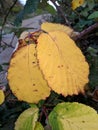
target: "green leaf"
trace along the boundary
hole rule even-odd
[[[49,13],[54,15],[55,13],[56,15],[56,10],[50,5],[48,4],[47,0],[42,0],[42,2],[40,2],[39,6],[38,4],[38,9],[39,9],[46,12],[47,11]]]
[[[79,129],[84,130],[98,130],[98,116],[96,111],[92,108],[88,106],[84,105],[83,104],[74,102],[75,103],[67,103],[63,102],[65,103],[61,103],[56,106],[50,114],[49,117],[49,124],[51,125],[52,129],[53,130],[81,130]]]
[[[94,0],[87,0],[87,3],[90,10],[92,10],[95,5],[95,4]]]
[[[15,20],[15,24],[16,26],[20,26],[22,22],[22,20],[24,17],[26,15],[30,13],[31,13],[35,12],[37,8],[39,3],[40,3],[40,0],[27,0],[26,4],[25,4],[24,8],[17,16]]]
[[[88,8],[84,8],[81,12],[80,14],[84,16],[85,17],[87,17],[89,13],[88,14],[89,9]]]
[[[32,108],[36,108],[37,106],[33,103],[29,103],[30,107]]]
[[[56,10],[50,5],[48,4],[46,8],[46,10],[50,13],[54,15],[55,13],[56,15]]]
[[[91,54],[89,55],[96,57],[98,55],[96,55],[98,52],[98,50],[92,47],[88,47],[87,51]]]
[[[96,11],[94,12],[88,16],[88,19],[94,19],[98,18],[98,11]]]
[[[36,125],[34,130],[44,130],[44,129],[41,123],[40,122],[36,122]]]
[[[35,130],[36,123],[38,118],[38,111],[39,111],[37,107],[37,106],[32,107],[34,106],[31,107],[33,108],[29,108],[26,110],[21,114],[20,115],[17,120],[15,124],[15,130]]]

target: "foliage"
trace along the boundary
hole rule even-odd
[[[87,129],[92,130],[92,129],[97,130],[98,128],[97,122],[98,118],[98,115],[96,111],[88,106],[78,103],[74,102],[75,103],[67,103],[63,102],[63,103],[58,104],[52,111],[49,115],[49,122],[52,128],[52,130],[71,130],[69,129],[76,130],[81,129],[83,130]],[[93,119],[93,123],[92,121]]]
[[[29,108],[22,113],[19,117],[15,124],[15,130],[27,130],[27,129],[31,130],[35,130],[36,122],[38,118],[38,109],[35,105],[31,108]]]
[[[63,31],[71,37],[73,37],[75,35],[75,31],[71,28],[70,27],[59,24],[55,24],[47,22],[46,22],[41,25],[41,29],[46,32],[55,31]]]
[[[48,29],[49,23],[45,24],[47,25],[42,26],[43,30],[48,32],[46,33],[42,32],[32,33],[35,35],[25,33],[21,35],[21,39],[23,37],[22,45],[18,47],[11,60],[8,71],[8,78],[10,87],[18,99],[21,100],[31,103],[37,103],[40,101],[39,100],[43,99],[44,94],[46,94],[45,98],[49,96],[49,88],[50,88],[59,94],[61,94],[66,97],[67,95],[71,95],[80,93],[81,91],[83,94],[85,85],[88,81],[88,76],[89,72],[88,69],[88,65],[85,61],[85,59],[79,48],[75,45],[74,41],[65,33],[65,30],[66,26],[61,31],[49,30],[45,30]],[[33,126],[31,125],[33,121],[33,117],[29,116],[29,111],[31,115],[34,110],[28,109],[20,115],[16,123],[16,130],[25,129],[28,127],[31,129],[35,127],[35,122],[37,122],[37,116],[36,121],[35,120]],[[54,125],[58,127],[56,128],[50,122],[50,126],[54,128],[52,129],[64,129],[64,124],[59,126],[60,121],[58,120],[59,121],[58,125]],[[43,84],[45,81],[45,79],[48,84],[45,83],[45,86],[48,91],[47,93],[45,89],[43,89]],[[54,25],[57,26],[57,30],[61,27],[62,29],[62,25],[58,24]],[[31,39],[29,39],[29,35],[31,35]],[[50,121],[51,122],[51,116],[49,116]],[[95,122],[94,127],[96,127],[96,123]],[[26,44],[26,42],[30,44],[24,45],[25,44]],[[25,80],[23,85],[23,82],[24,78]],[[22,83],[20,88],[20,85],[21,81]],[[27,35],[25,38],[23,36]],[[36,87],[36,92],[35,89],[35,85]],[[50,23],[51,27],[52,23]],[[45,61],[44,63],[44,59],[46,59]],[[15,72],[19,71],[19,73]],[[72,110],[73,106],[71,106]],[[16,75],[13,74],[16,73]],[[25,88],[26,92],[24,90]],[[43,129],[42,126],[41,129]],[[60,38],[59,36],[60,33]],[[55,55],[55,60],[54,58]],[[34,84],[33,86],[31,85]],[[86,126],[87,128],[87,123]]]
[[[51,126],[49,129],[50,130],[51,130],[52,127],[52,130],[69,130],[71,129],[76,130],[80,129],[84,130],[86,129],[93,130],[91,129],[97,130],[98,128],[98,123],[97,125],[98,117],[97,112],[95,110],[88,106],[79,103],[73,102],[75,103],[67,103],[63,102],[61,103],[60,103],[56,106],[54,108],[49,115],[47,119],[47,124]],[[36,106],[34,106],[24,111],[19,117],[15,124],[15,130],[28,130],[26,129],[33,130],[42,130],[44,129],[42,125],[37,121],[38,119],[38,107]],[[93,123],[92,121],[93,118]]]
[[[98,17],[98,11],[97,11],[93,12],[93,13],[89,15],[88,19],[97,19]]]
[[[88,87],[90,92],[92,92],[89,97],[88,93],[83,94],[86,96],[82,96],[82,100],[80,94],[77,96],[70,96],[64,97],[61,95],[53,92],[56,90],[51,87],[51,82],[55,86],[56,83],[58,89],[62,91],[62,88],[58,87],[58,81],[62,81],[62,86],[69,82],[71,86],[74,84],[77,94],[81,91],[75,84],[78,82],[74,82],[73,78],[67,78],[68,81],[65,83],[64,76],[60,73],[57,77],[57,70],[53,69],[54,64],[54,60],[57,63],[58,60],[55,59],[56,51],[53,53],[51,48],[55,48],[54,51],[57,48],[52,46],[49,49],[51,42],[55,45],[52,35],[54,36],[59,35],[56,38],[57,45],[60,44],[59,51],[58,55],[62,55],[69,52],[73,52],[73,49],[69,50],[64,49],[62,45],[63,38],[59,38],[62,33],[58,33],[59,25],[57,28],[56,24],[52,28],[45,28],[43,25],[42,29],[44,32],[43,34],[39,33],[30,33],[23,36],[24,41],[19,40],[22,45],[20,45],[17,51],[12,55],[16,56],[11,59],[15,59],[15,67],[16,65],[15,71],[11,72],[13,77],[15,77],[15,74],[20,71],[19,75],[23,74],[22,75],[17,83],[14,82],[14,78],[10,78],[13,80],[13,85],[17,84],[18,87],[11,87],[13,88],[12,92],[15,92],[16,97],[14,97],[10,90],[8,85],[5,92],[5,101],[1,104],[0,109],[0,125],[2,130],[2,125],[4,125],[12,119],[15,123],[16,118],[18,118],[16,124],[16,128],[20,130],[21,125],[23,129],[28,129],[27,126],[32,128],[32,123],[33,121],[34,130],[39,129],[43,130],[44,128],[50,130],[51,130],[51,126],[55,130],[56,125],[58,127],[57,130],[62,129],[65,125],[62,121],[66,122],[66,127],[68,126],[70,130],[70,126],[75,129],[79,122],[79,119],[85,117],[85,121],[85,123],[82,119],[82,126],[80,122],[79,127],[87,126],[87,129],[98,129],[96,121],[98,117],[95,111],[91,107],[95,108],[98,112],[98,102],[95,103],[94,96],[98,99],[98,88],[97,90],[98,82],[98,29],[97,31],[98,23],[98,0],[57,0],[58,4],[53,0],[49,0],[54,4],[56,8],[55,9],[47,3],[47,0],[28,0],[22,11],[18,14],[15,20],[15,14],[13,19],[13,14],[17,13],[15,6],[10,7],[5,11],[5,15],[1,18],[0,24],[2,25],[0,32],[0,40],[2,40],[2,34],[7,33],[14,32],[18,37],[26,28],[21,27],[21,23],[24,18],[32,16],[32,17],[39,14],[48,13],[52,13],[52,22],[65,24],[69,26],[67,29],[67,34],[70,35],[72,39],[76,41],[76,43],[80,48],[87,59],[90,68],[89,81]],[[42,77],[48,84],[46,88],[48,88],[48,96],[46,91],[42,96],[39,92],[40,97],[37,96],[38,93],[36,93],[34,98],[34,93],[30,92],[35,88],[28,89],[28,84],[33,83],[31,78],[35,78],[35,83],[41,84],[36,79]],[[42,46],[38,49],[38,44],[36,50],[34,47],[35,44],[30,43],[37,43],[38,41],[42,44],[44,40],[40,40],[44,37],[50,41],[50,44],[47,42]],[[31,66],[31,60],[26,59],[26,65],[25,62],[25,58],[22,57],[25,55],[36,62],[37,62],[37,66],[35,72],[29,70],[35,70]],[[52,82],[47,78],[46,74],[52,73],[52,69],[53,70],[53,74],[56,78],[56,80],[52,80]],[[19,96],[18,99],[29,102],[34,102],[38,104],[34,106],[31,104],[19,101],[15,98]],[[50,51],[54,55],[49,62],[46,54],[44,53],[48,54]],[[66,75],[65,77],[77,77],[76,73],[73,73],[74,76],[71,73],[73,69],[70,69],[70,75]],[[34,115],[33,111],[29,109],[34,109],[38,110],[37,113],[36,119],[33,120]],[[33,53],[29,50],[33,49],[37,55],[35,59],[32,55]],[[24,76],[27,81],[27,84],[25,84],[25,89],[23,88],[24,80],[23,81]],[[84,103],[92,107],[86,106],[82,104],[75,103],[76,102],[75,101]],[[0,65],[0,72],[4,71],[3,65]],[[27,116],[28,117],[24,118],[25,109],[27,109]],[[68,87],[67,88],[68,91],[71,92],[73,87]],[[54,32],[50,32],[46,29],[52,29],[54,27]],[[38,56],[39,50],[42,56],[38,60],[39,54]],[[26,124],[23,119],[21,120],[21,115],[23,115],[23,118],[26,119]],[[17,62],[16,57],[20,57],[21,60]],[[64,103],[67,101],[73,101],[74,103]],[[36,89],[41,92],[40,90],[42,85]],[[65,57],[69,61],[73,58]],[[12,25],[6,27],[6,23]],[[46,43],[49,44],[48,48],[46,48]],[[17,125],[18,120],[22,123]],[[50,94],[50,87],[52,88],[52,92]],[[41,67],[42,65],[45,66],[43,70]],[[24,99],[24,92],[27,95]],[[74,69],[78,68],[74,64]],[[22,69],[25,65],[24,71],[23,73]],[[22,93],[18,89],[22,88]],[[90,120],[90,124],[86,122],[87,121]],[[48,67],[49,63],[53,64]],[[79,117],[76,118],[77,112]],[[4,47],[8,44],[4,43]],[[48,51],[44,52],[44,48]],[[47,65],[45,65],[45,61],[47,61]],[[85,73],[82,77],[86,77]],[[72,113],[74,109],[76,113]],[[25,63],[21,64],[22,60]],[[30,76],[32,72],[33,76],[34,77]],[[63,116],[58,114],[63,113]],[[74,35],[72,37],[71,31]],[[52,37],[48,39],[49,35]],[[84,85],[82,89],[84,92]],[[44,60],[43,57],[43,53],[45,58]],[[62,61],[63,57],[59,60]],[[86,73],[88,76],[87,68]],[[31,12],[34,15],[30,15]],[[64,28],[63,24],[61,28]],[[72,67],[70,63],[68,65]],[[65,105],[62,110],[62,106]],[[71,122],[69,127],[69,121]],[[60,31],[65,31],[61,29]],[[21,66],[21,71],[19,68]],[[84,111],[81,113],[82,109]],[[74,120],[72,123],[72,118]],[[14,63],[12,67],[14,67]],[[60,40],[60,42],[57,41]]]
[[[38,39],[39,40],[35,39],[35,43],[29,42],[29,45],[26,45],[21,47],[14,53],[9,66],[8,73],[8,79],[10,87],[10,88],[19,100],[22,100],[31,103],[38,103],[40,99],[44,99],[49,96],[50,92],[50,88],[59,94],[61,94],[66,97],[67,95],[71,95],[80,93],[84,93],[84,87],[88,81],[89,68],[87,62],[85,62],[85,59],[79,48],[75,45],[74,41],[65,33],[67,29],[69,28],[65,26],[64,28],[64,32],[62,31],[54,31],[55,29],[51,31],[51,29],[46,33],[41,33],[38,38]],[[49,27],[52,28],[52,23],[48,23],[42,27],[46,32]],[[56,24],[56,29],[58,30],[61,28],[63,30],[61,25]],[[34,39],[34,36],[30,38]],[[21,84],[22,82],[21,87],[20,86],[20,82]],[[25,37],[23,40],[24,40],[25,43]],[[28,36],[29,38],[29,34],[28,32]],[[36,46],[36,42],[38,43]],[[69,30],[71,30],[70,27]],[[59,36],[60,33],[60,38]],[[55,55],[55,60],[54,58]]]
[[[65,96],[66,97],[67,95],[71,95],[80,93],[84,91],[84,87],[85,85],[88,81],[88,73],[89,73],[88,69],[88,65],[85,61],[85,59],[80,50],[76,47],[74,42],[63,32],[59,31],[52,31],[54,32],[49,32],[49,34],[41,34],[41,35],[38,40],[38,45],[37,49],[38,53],[39,65],[49,85],[52,89],[53,90],[59,94],[61,94]],[[85,77],[83,78],[82,74],[84,75],[85,72]],[[45,61],[44,63],[44,59],[46,59]],[[59,36],[60,34],[60,38]],[[47,44],[46,42],[47,40]],[[44,51],[43,49],[44,47]],[[75,67],[76,66],[78,67]]]
[[[50,94],[50,90],[47,85],[47,83],[43,78],[43,76],[38,66],[38,60],[36,58],[36,51],[35,49],[36,45],[34,44],[29,44],[31,45],[24,46],[15,52],[12,59],[10,63],[10,66],[8,72],[8,78],[10,86],[13,92],[18,98],[19,100],[23,100],[24,101],[37,103],[40,99],[45,99]],[[20,83],[22,83],[21,86],[20,88]],[[18,74],[17,72],[18,70]],[[25,92],[24,90],[25,88]],[[34,98],[35,97],[37,98]]]
[[[82,6],[78,7],[74,10],[72,10],[72,3],[71,5],[72,0],[65,0],[61,1],[63,0],[58,0],[60,4],[63,8],[65,16],[66,16],[70,23],[70,24],[75,30],[80,31],[81,31],[89,26],[90,26],[95,22],[96,18],[92,19],[87,18],[90,16],[88,15],[90,15],[96,11],[97,11],[98,3],[98,1],[96,0],[85,0],[84,4]],[[57,22],[61,22],[64,23],[64,18],[60,17],[62,18],[57,20],[60,20]],[[76,2],[78,1],[80,0],[76,0]]]

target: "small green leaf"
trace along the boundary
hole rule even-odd
[[[88,47],[87,51],[89,52],[91,56],[96,56],[94,57],[98,56],[96,54],[98,53],[98,49],[97,51],[96,49],[92,47]]]
[[[41,123],[40,122],[36,122],[36,125],[34,130],[44,130],[44,129]]]
[[[15,124],[15,130],[36,130],[33,128],[35,128],[38,117],[38,111],[39,111],[37,107],[37,106],[32,107],[34,106],[31,107],[33,108],[29,108],[22,113],[18,118]]]
[[[96,11],[94,12],[88,16],[88,19],[94,19],[98,18],[98,11]]]
[[[32,108],[36,108],[37,106],[33,103],[29,103],[30,107]]]
[[[95,4],[94,0],[87,0],[87,5],[88,3],[89,10],[92,10],[95,5]]]
[[[42,0],[42,2],[40,2],[39,6],[38,4],[38,9],[42,11],[43,11],[47,12],[46,11],[49,13],[54,15],[54,13],[55,15],[57,11],[54,9],[54,7],[48,4],[47,0]],[[38,11],[38,10],[37,9],[37,11]]]
[[[52,128],[52,130],[81,130],[79,129],[84,130],[98,130],[98,115],[96,111],[92,108],[88,106],[84,105],[83,104],[74,102],[75,103],[67,103],[63,102],[65,103],[61,103],[56,106],[50,114],[49,117],[49,123]]]
[[[54,15],[55,13],[56,15],[56,10],[50,5],[48,4],[46,8],[46,10],[50,13]]]

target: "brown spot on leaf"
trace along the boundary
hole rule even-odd
[[[61,67],[64,67],[62,64]]]
[[[37,63],[33,61],[32,63],[34,64]]]
[[[59,65],[56,67],[60,68],[65,67],[63,65]]]
[[[54,77],[53,76],[49,76],[50,79]]]
[[[35,58],[37,56],[35,52],[34,54]]]
[[[37,92],[39,91],[36,89],[32,91]]]
[[[39,63],[39,60],[37,60],[37,63]]]
[[[60,64],[59,66],[56,67],[60,68]]]

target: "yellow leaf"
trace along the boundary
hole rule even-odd
[[[81,92],[82,94],[84,91],[84,87],[86,83],[88,83],[89,66],[85,60],[85,58],[82,53],[80,49],[76,46],[74,42],[68,35],[63,32],[59,31],[53,31],[55,32],[44,33],[39,36],[37,50],[39,62],[39,65],[44,75],[46,80],[47,80],[50,87],[56,92],[65,96],[70,95],[77,94]]]
[[[73,0],[72,3],[72,9],[74,10],[78,7],[83,5],[85,1],[86,0]]]
[[[65,25],[66,26],[59,24],[58,24],[54,23],[56,24],[52,23],[46,22],[41,25],[41,29],[45,31],[45,32],[56,31],[63,31],[71,37],[72,37],[78,34],[78,32],[76,32],[71,28]]]
[[[49,96],[50,92],[50,88],[48,87],[47,83],[44,79],[40,69],[39,69],[38,65],[38,61],[36,57],[36,46],[35,44],[31,44],[22,47],[15,52],[10,62],[10,65],[8,70],[8,74],[7,79],[8,77],[10,87],[12,91],[16,96],[19,100],[26,101],[30,103],[38,103],[39,100],[44,99]]]
[[[4,91],[0,90],[0,106],[4,101],[5,97],[3,92]]]

